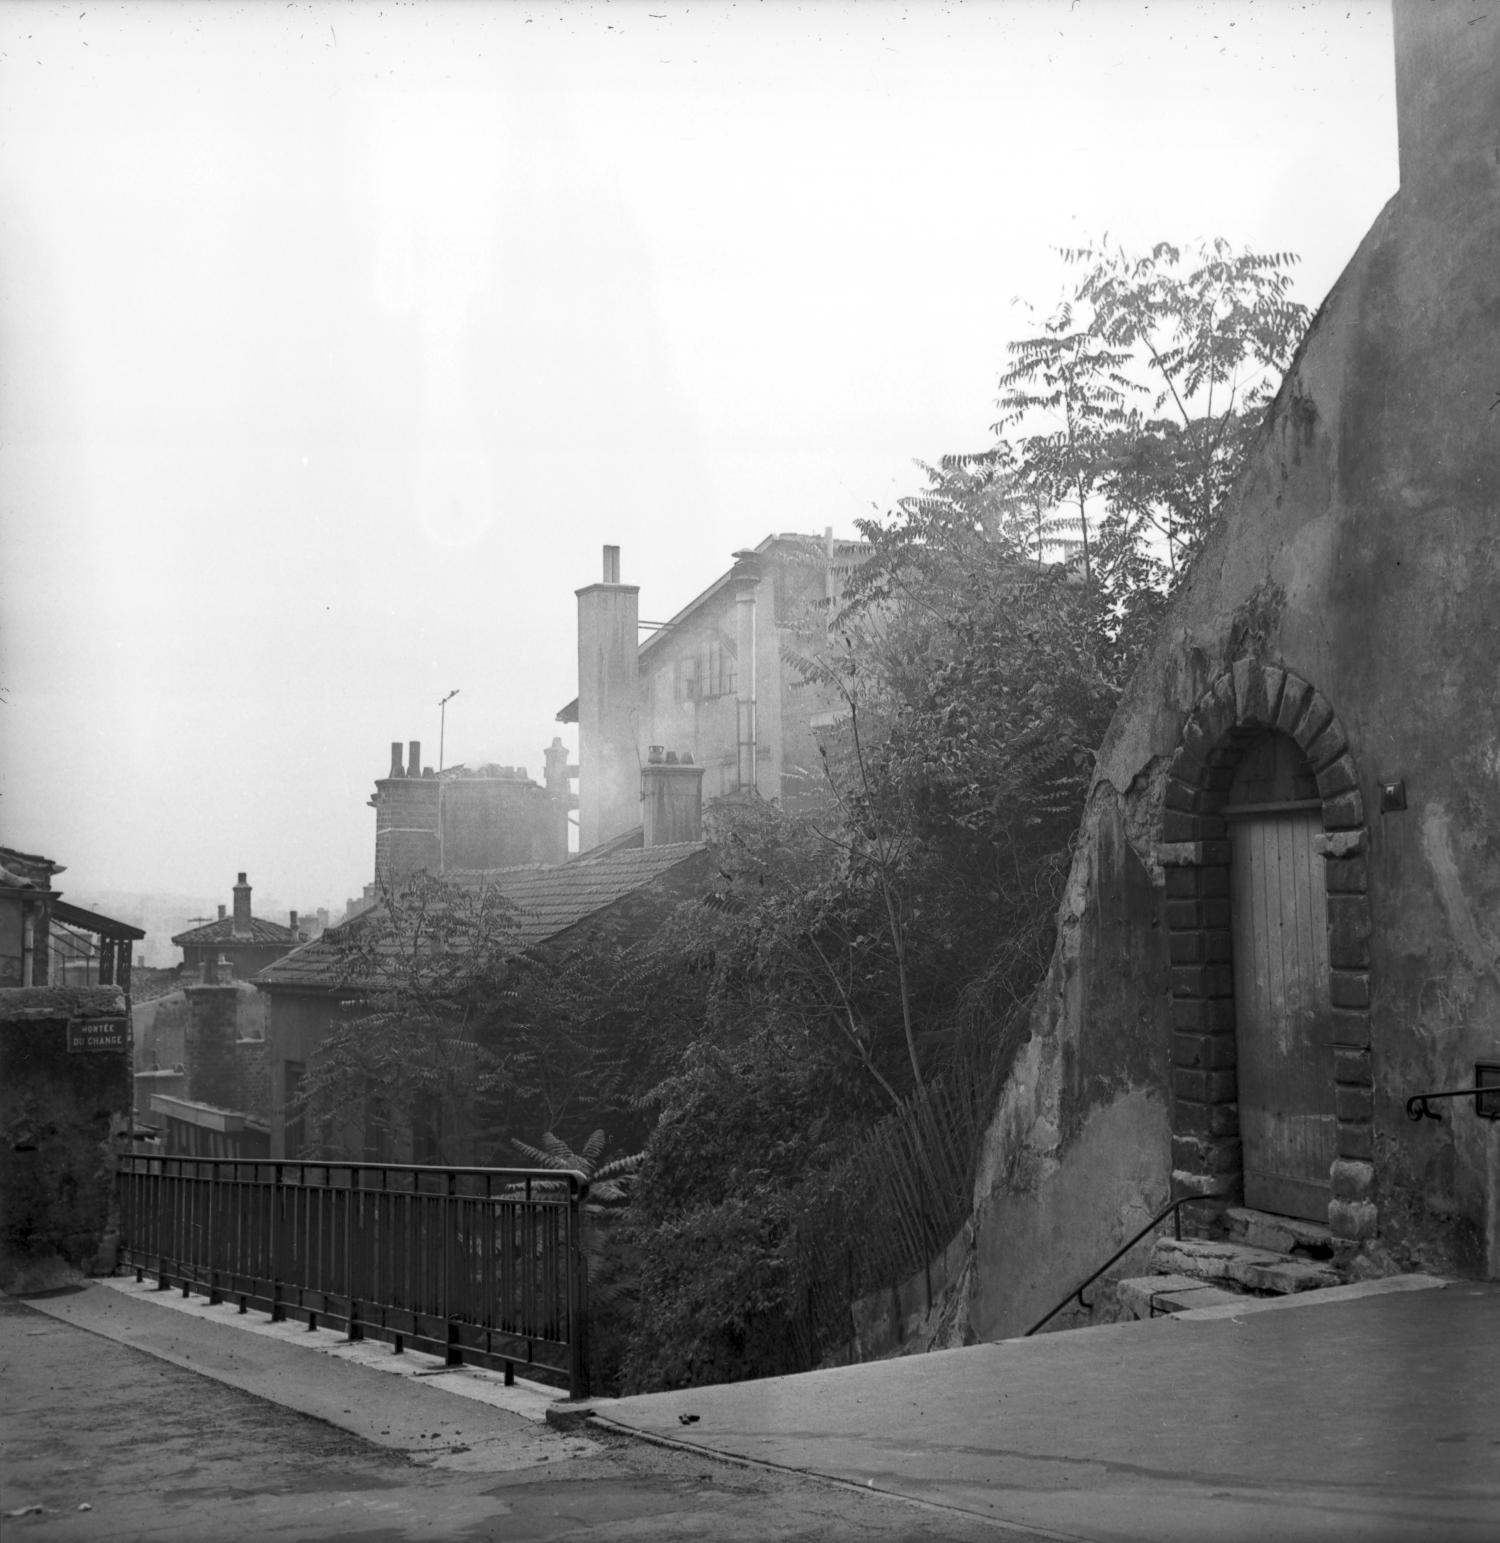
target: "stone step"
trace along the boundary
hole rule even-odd
[[[1229,1207],[1224,1214],[1230,1241],[1247,1246],[1281,1254],[1299,1253],[1317,1258],[1326,1258],[1332,1255],[1332,1238],[1328,1227],[1323,1224],[1264,1212],[1245,1207]]]
[[[1183,1275],[1154,1275],[1116,1281],[1115,1288],[1120,1307],[1136,1319],[1147,1319],[1197,1308],[1216,1306],[1245,1301],[1243,1294],[1210,1285],[1200,1279]]]
[[[1183,1276],[1253,1292],[1286,1294],[1342,1284],[1342,1277],[1330,1265],[1231,1242],[1187,1239],[1159,1238],[1153,1246],[1150,1265],[1157,1274]]]

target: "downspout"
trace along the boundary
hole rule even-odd
[[[33,902],[23,902],[23,933],[21,983],[25,986],[32,986],[39,983],[34,980],[35,934],[35,907]]]
[[[732,574],[735,590],[736,612],[738,747],[737,777],[739,792],[754,792],[757,785],[757,594],[761,576],[761,566],[758,554],[748,550],[735,553],[736,562]]]

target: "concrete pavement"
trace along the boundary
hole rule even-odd
[[[51,1515],[12,1520],[43,1538],[168,1539],[258,1537],[373,1539],[612,1537],[672,1538],[961,1539],[1001,1536],[1120,1540],[1486,1540],[1500,1533],[1500,1403],[1492,1393],[1500,1343],[1500,1286],[1407,1277],[1305,1295],[766,1381],[596,1402],[580,1432],[563,1434],[539,1423],[556,1395],[366,1344],[120,1281],[10,1309],[0,1320],[7,1390],[11,1425],[21,1411],[20,1449],[7,1437],[7,1510],[17,1490],[10,1470],[19,1449],[23,1481],[45,1490]],[[242,1472],[245,1442],[202,1454],[197,1483],[172,1485],[176,1520],[150,1517],[174,1444],[231,1428],[231,1416],[250,1420],[249,1451],[266,1450],[270,1467]],[[117,1508],[125,1522],[101,1531],[98,1512],[67,1512],[69,1463]],[[237,1533],[214,1509],[226,1494],[254,1504],[234,1515],[256,1529]],[[48,1369],[84,1355],[76,1383],[47,1385]],[[337,1443],[304,1471],[295,1453],[322,1450],[307,1430]],[[99,1469],[88,1442],[107,1452],[124,1440],[122,1459]],[[238,1404],[202,1377],[257,1396]],[[180,1406],[210,1411],[178,1432]]]
[[[1488,1540],[1500,1536],[1500,1404],[1494,1384],[1500,1357],[1500,1287],[1413,1277],[1285,1299],[993,1344],[812,1374],[595,1403],[595,1419],[636,1434],[823,1475],[889,1493],[932,1499],[996,1521],[1091,1540],[1200,1543],[1204,1540]]]
[[[500,1377],[446,1372],[425,1356],[396,1357],[379,1345],[346,1346],[336,1334],[283,1325],[121,1282],[23,1302],[0,1296],[0,1476],[3,1543],[225,1543],[267,1539],[290,1543],[550,1543],[554,1540],[662,1540],[667,1543],[767,1540],[792,1543],[989,1543],[997,1532],[978,1518],[600,1433],[561,1435],[539,1419],[546,1394],[502,1387]]]

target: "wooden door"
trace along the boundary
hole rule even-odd
[[[1280,1214],[1326,1222],[1331,1168],[1336,1152],[1333,1063],[1328,1008],[1329,981],[1323,861],[1312,844],[1322,825],[1317,810],[1257,813],[1230,821],[1232,848],[1231,890],[1238,1069],[1238,1094],[1246,1205]]]

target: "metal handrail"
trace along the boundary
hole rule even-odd
[[[1414,1122],[1425,1118],[1440,1122],[1444,1119],[1441,1113],[1428,1107],[1428,1100],[1473,1096],[1475,1100],[1475,1113],[1481,1118],[1500,1119],[1500,1114],[1480,1107],[1480,1097],[1487,1093],[1500,1100],[1500,1083],[1491,1085],[1436,1091],[1414,1095],[1407,1100],[1405,1106],[1407,1117]]]
[[[1090,1305],[1082,1293],[1138,1243],[1170,1216],[1174,1223],[1174,1236],[1181,1241],[1181,1226],[1180,1211],[1183,1206],[1200,1201],[1233,1199],[1231,1192],[1209,1192],[1178,1197],[1160,1211],[1092,1273],[1020,1337],[1031,1337],[1075,1300],[1086,1310]]]
[[[441,1356],[449,1366],[470,1362],[503,1370],[509,1383],[518,1369],[565,1382],[574,1398],[587,1395],[586,1276],[582,1232],[587,1176],[573,1171],[349,1162],[324,1159],[235,1159],[135,1154],[118,1163],[123,1263],[169,1287],[269,1312],[274,1322],[294,1315],[313,1327],[343,1328],[351,1341],[373,1336]]]

